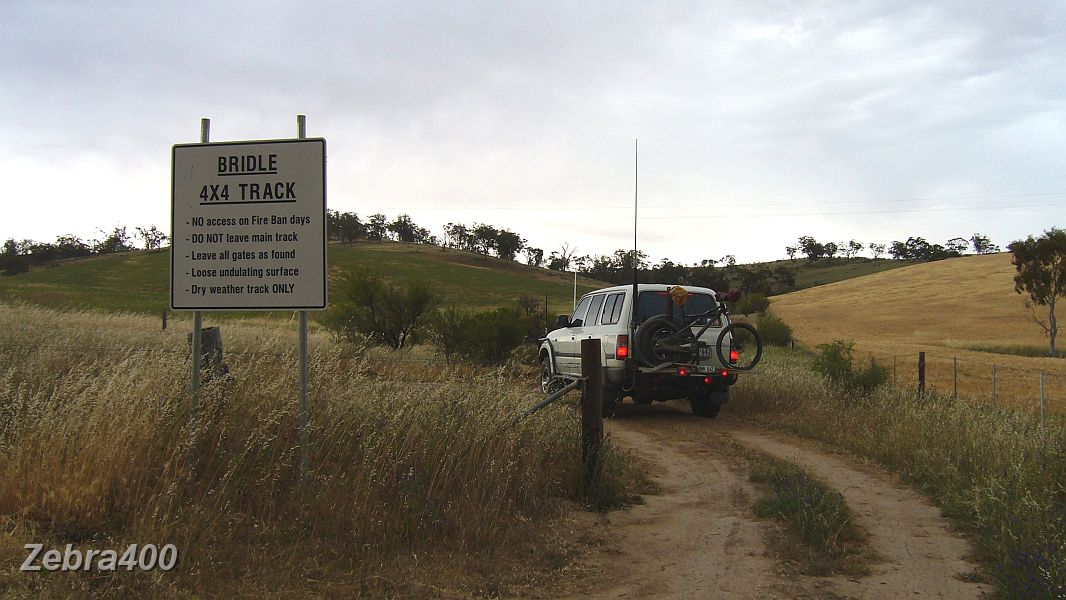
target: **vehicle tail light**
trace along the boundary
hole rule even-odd
[[[732,364],[738,362],[739,358],[739,351],[735,348],[731,348],[729,354],[729,360]]]
[[[624,359],[628,357],[628,335],[618,335],[617,340],[615,354],[617,359]]]
[[[724,378],[729,376],[729,374],[728,370],[723,369],[721,372],[721,377],[723,377]]]
[[[687,370],[683,368],[679,368],[678,373],[682,376],[686,376],[687,374]]]
[[[704,377],[703,381],[705,385],[709,385],[711,382],[711,378],[709,377]]]

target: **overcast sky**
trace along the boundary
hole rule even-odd
[[[117,225],[169,227],[171,144],[199,141],[199,118],[212,118],[212,141],[292,137],[297,113],[307,114],[309,135],[328,140],[328,206],[361,215],[407,213],[437,236],[446,222],[483,223],[511,229],[548,253],[565,242],[584,254],[605,254],[631,245],[635,138],[640,145],[640,246],[653,258],[689,263],[733,253],[740,262],[780,258],[801,234],[827,241],[883,242],[919,235],[934,243],[982,232],[998,245],[1066,223],[1066,6],[1062,1],[994,2],[450,2],[63,2],[7,0],[0,4],[0,162],[3,201],[0,237],[48,241],[68,232],[90,240]]]

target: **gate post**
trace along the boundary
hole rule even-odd
[[[603,403],[601,357],[601,341],[597,339],[586,339],[581,341],[581,368],[584,385],[581,400],[582,446],[582,458],[585,470],[585,481],[587,487],[597,478],[599,455],[603,439],[603,430],[602,409]]]
[[[919,352],[918,367],[918,392],[920,400],[924,398],[926,379],[926,359],[924,350],[923,352]]]

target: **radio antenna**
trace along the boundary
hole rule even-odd
[[[637,313],[638,285],[638,262],[637,239],[638,193],[639,173],[639,148],[638,144],[639,140],[635,138],[634,143],[634,201],[633,246],[632,262],[633,282],[633,291],[632,312],[630,322],[630,327],[635,328]]]

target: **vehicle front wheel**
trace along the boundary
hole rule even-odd
[[[550,394],[562,388],[563,386],[560,380],[553,375],[550,358],[546,355],[541,357],[540,366],[540,391],[545,394]]]

